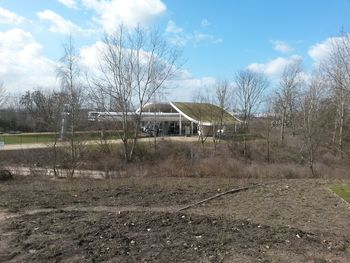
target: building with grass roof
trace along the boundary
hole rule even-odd
[[[141,109],[137,109],[136,112],[129,113],[130,116],[140,114],[141,111],[141,127],[144,132],[154,135],[183,135],[190,136],[198,134],[202,136],[212,136],[217,133],[227,134],[225,133],[237,132],[242,122],[242,121],[229,112],[215,105],[207,103],[181,102],[171,102],[167,103],[148,103]],[[90,120],[105,121],[117,121],[122,118],[122,113],[114,112],[90,112],[89,115]]]

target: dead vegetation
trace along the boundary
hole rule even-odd
[[[347,159],[341,158],[331,153],[325,148],[320,150],[319,154],[315,156],[314,173],[310,172],[307,158],[305,158],[301,147],[302,143],[297,137],[286,136],[283,146],[271,139],[268,149],[265,139],[258,136],[244,142],[240,136],[233,139],[226,139],[215,145],[209,141],[204,146],[199,142],[184,142],[170,141],[158,139],[156,151],[151,141],[139,143],[135,149],[134,162],[125,162],[123,158],[123,150],[120,145],[114,144],[86,145],[82,144],[78,155],[76,170],[95,170],[117,175],[117,177],[135,176],[194,177],[214,177],[251,178],[320,178],[349,178]],[[70,169],[70,159],[66,148],[57,148],[55,157],[53,152],[49,149],[37,149],[0,152],[1,164],[9,166],[20,166],[37,168],[42,167],[51,168],[56,161],[56,169]]]

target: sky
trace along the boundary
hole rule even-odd
[[[276,85],[276,80],[285,66],[296,60],[302,60],[305,72],[311,72],[326,55],[330,48],[331,41],[338,36],[340,31],[349,29],[350,0],[215,0],[64,0],[0,0],[0,79],[10,93],[21,92],[39,87],[46,88],[57,88],[59,84],[56,77],[57,63],[63,52],[63,44],[71,34],[75,45],[82,57],[82,61],[96,60],[93,50],[104,35],[112,33],[121,23],[130,29],[139,24],[148,28],[157,28],[170,45],[181,49],[184,63],[181,69],[182,74],[176,78],[176,86],[167,91],[167,100],[181,100],[188,101],[201,90],[212,89],[218,81],[225,79],[231,82],[238,70],[249,69],[266,75],[271,80],[271,85]]]

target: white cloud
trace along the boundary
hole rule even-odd
[[[55,73],[56,63],[53,61],[43,56],[41,52],[42,47],[33,37],[31,33],[23,31],[24,30],[16,28],[11,30],[3,32],[0,32],[0,55],[0,78],[4,83],[9,92],[15,92],[22,91],[34,88],[38,86],[49,86],[54,87],[56,84],[56,78]]]
[[[310,47],[310,48],[308,51],[308,55],[317,63],[318,63],[329,55],[332,49],[332,46],[336,43],[340,41],[341,41],[341,37],[330,37],[332,38],[328,38],[324,41],[320,43],[318,43]]]
[[[271,43],[273,44],[274,48],[274,50],[284,53],[288,53],[293,51],[294,49],[289,45],[285,42],[284,41],[276,40],[272,40]]]
[[[82,47],[80,50],[80,64],[84,71],[90,71],[94,73],[98,70],[99,66],[99,62],[98,57],[99,59],[100,52],[104,47],[104,43],[101,41],[97,41],[97,42],[89,46]]]
[[[77,34],[85,36],[87,36],[94,32],[93,30],[87,29],[83,29],[75,24],[68,20],[67,20],[53,11],[49,10],[46,10],[42,11],[37,13],[37,14],[40,20],[45,20],[51,22],[52,24],[49,30],[52,32],[57,33],[69,35],[70,34]]]
[[[212,24],[206,19],[202,19],[201,24],[202,27],[206,27]]]
[[[0,7],[0,24],[5,24],[18,25],[23,23],[24,21],[25,23],[25,18],[22,17],[10,11]]]
[[[207,34],[197,31],[190,33],[185,32],[185,30],[177,25],[173,20],[169,20],[166,28],[166,32],[168,35],[168,40],[174,45],[180,46],[184,46],[189,43],[196,44],[203,43],[207,43],[216,44],[221,43],[224,41],[220,38],[218,38],[210,34]]]
[[[217,38],[214,36],[210,34],[206,34],[199,32],[195,31],[193,34],[194,40],[196,43],[205,42],[207,42],[215,44],[221,43],[224,41],[220,38]]]
[[[105,0],[97,1],[99,0],[81,0],[85,8],[93,10],[99,16],[94,19],[99,22],[107,33],[113,33],[118,25],[123,24],[129,28],[135,28],[139,23],[142,27],[149,22],[154,18],[162,14],[166,11],[166,5],[160,0],[113,0],[109,1]]]
[[[264,74],[271,77],[275,77],[282,73],[282,72],[287,65],[299,60],[302,60],[302,57],[298,55],[293,55],[291,56],[286,58],[282,57],[279,57],[275,59],[271,60],[266,63],[254,63],[250,64],[247,68],[252,71]]]
[[[183,28],[180,27],[176,25],[176,24],[173,20],[169,20],[166,28],[166,32],[171,33],[172,33],[176,34],[181,33],[183,32]]]
[[[216,85],[217,79],[213,77],[209,76],[201,77],[196,77],[192,75],[192,73],[187,70],[180,70],[175,78],[168,82],[167,88],[167,95],[170,100],[187,101],[191,101],[196,94],[201,91],[205,92]]]
[[[184,32],[184,29],[178,26],[173,20],[169,20],[167,24],[166,31],[166,32],[168,35],[168,39],[171,44],[182,47],[186,45],[190,39],[190,36]]]
[[[59,2],[69,8],[74,9],[78,9],[77,6],[77,4],[75,0],[58,0]]]

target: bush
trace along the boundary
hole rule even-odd
[[[0,181],[5,181],[13,179],[13,177],[10,171],[2,169],[1,171],[0,169]]]

